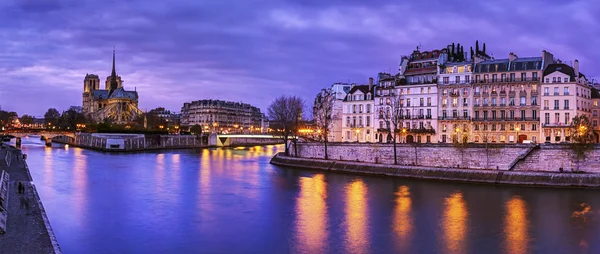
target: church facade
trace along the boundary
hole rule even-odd
[[[138,107],[138,95],[137,91],[128,91],[123,88],[123,81],[120,76],[116,75],[115,64],[115,53],[113,50],[112,74],[106,78],[104,89],[100,89],[100,79],[98,75],[92,74],[86,74],[84,81],[84,87],[82,103],[83,113],[94,122],[102,122],[106,120],[118,124],[127,124],[135,121],[137,117],[143,113]]]

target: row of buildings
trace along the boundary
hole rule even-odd
[[[184,103],[180,113],[171,112],[162,108],[153,109],[150,113],[170,123],[175,123],[177,128],[185,129],[195,125],[200,125],[204,131],[237,133],[244,132],[261,132],[266,131],[268,122],[259,108],[246,103],[216,100],[200,100],[187,103]],[[113,50],[111,75],[106,78],[104,88],[100,88],[100,79],[98,75],[90,74],[85,75],[82,97],[82,111],[92,122],[101,122],[108,120],[117,124],[129,124],[135,122],[139,117],[144,116],[144,112],[138,108],[139,96],[136,89],[132,91],[124,90],[122,77],[116,74],[115,59],[115,53]]]
[[[570,142],[571,122],[574,116],[585,115],[591,120],[594,129],[598,129],[599,93],[579,70],[579,63],[576,59],[570,64],[564,63],[545,50],[539,56],[519,57],[514,53],[509,53],[508,58],[494,59],[478,47],[468,55],[459,47],[457,51],[453,44],[443,49],[421,52],[418,47],[408,56],[403,56],[396,74],[379,73],[376,79],[369,79],[369,83],[364,85],[337,83],[320,92],[315,103],[319,103],[325,91],[335,95],[329,139],[338,142],[388,142],[392,138],[389,126],[394,108],[398,108],[400,123],[398,137],[399,142],[446,143],[465,138],[470,142],[503,142],[507,143],[524,142]]]

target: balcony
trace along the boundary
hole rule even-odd
[[[537,96],[538,95],[538,91],[536,90],[532,90],[531,92],[531,96]]]
[[[528,82],[538,82],[541,80],[540,79],[536,77],[532,77],[530,78],[523,78],[525,79],[517,78],[510,78],[500,79],[492,80],[494,79],[482,80],[478,80],[474,83],[509,83]]]
[[[483,95],[481,96],[485,97],[489,97],[490,93],[489,95],[489,92],[483,92]]]
[[[458,92],[451,92],[448,94],[452,97],[456,97],[460,96],[460,93]]]
[[[516,92],[514,91],[509,91],[509,97],[515,97],[516,96]]]
[[[480,95],[480,92],[474,92],[474,96],[477,97],[481,96]]]
[[[555,96],[559,96],[559,93],[558,92],[554,92],[553,95]]]
[[[520,91],[519,95],[520,93],[520,97],[526,97],[527,95],[526,91]]]
[[[497,96],[498,94],[498,92],[496,91],[492,91],[491,94],[493,96]]]
[[[506,96],[506,92],[507,91],[503,90],[501,91],[500,92],[500,96],[505,97]]]
[[[408,129],[410,128],[404,128],[406,129],[397,130],[397,132],[401,133],[405,132],[407,134],[436,134],[435,129],[431,128],[414,128]]]
[[[426,115],[425,118],[428,119],[432,119],[432,116],[430,115]]]
[[[449,116],[443,117],[443,116],[437,120],[471,120],[471,117],[457,116]]]
[[[346,127],[353,128],[364,128],[364,125],[362,124],[356,124],[352,123],[348,126]]]
[[[560,123],[561,122],[557,123],[544,123],[543,122],[542,127],[547,128],[555,128],[559,127],[561,128],[572,127],[572,125],[570,124]]]

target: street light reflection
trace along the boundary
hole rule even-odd
[[[328,237],[327,226],[328,222],[326,198],[327,198],[327,184],[324,175],[318,174],[312,177],[303,177],[299,178],[300,192],[296,200],[296,235],[297,251],[301,253],[326,253],[325,249]]]
[[[412,241],[412,233],[413,225],[411,211],[412,202],[409,189],[407,186],[400,186],[399,190],[395,193],[396,197],[396,204],[394,222],[394,230],[397,234],[399,246],[399,251],[402,253],[408,253],[410,249],[410,244]]]
[[[529,238],[528,233],[529,222],[527,218],[527,209],[525,201],[520,196],[513,196],[510,200],[506,202],[505,209],[506,214],[505,219],[505,230],[504,230],[507,249],[507,253],[515,254],[524,253],[528,253]]]
[[[345,217],[346,227],[346,253],[365,253],[368,246],[368,241],[367,224],[368,216],[367,201],[366,197],[367,193],[367,187],[363,181],[358,179],[345,186],[346,204],[345,212],[346,218]]]
[[[466,253],[466,237],[468,225],[468,212],[462,193],[457,192],[445,199],[445,208],[443,220],[443,224],[444,240],[446,248],[446,253]]]

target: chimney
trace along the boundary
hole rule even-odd
[[[371,76],[369,79],[369,84],[368,82],[369,86],[369,91],[371,91],[373,86],[373,79]]]
[[[551,64],[555,63],[555,61],[552,54],[549,52],[545,50],[543,50],[542,53],[542,68],[544,69],[550,65]]]
[[[509,58],[508,56],[510,62],[511,62],[517,59],[518,58],[517,55],[512,52],[510,52],[509,54]]]
[[[573,67],[576,81],[579,77],[579,62],[576,58],[573,65]]]

